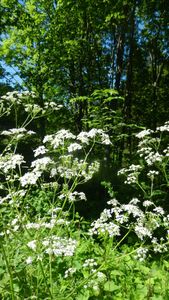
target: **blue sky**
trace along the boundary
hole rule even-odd
[[[1,61],[0,64],[2,66],[5,71],[5,77],[4,77],[1,79],[0,80],[1,82],[10,84],[11,86],[20,85],[22,84],[22,80],[19,75],[19,69],[15,67],[11,67],[7,65],[4,61]]]

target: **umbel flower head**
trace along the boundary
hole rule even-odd
[[[0,156],[0,167],[1,171],[3,171],[6,175],[9,171],[10,172],[15,169],[17,168],[15,167],[20,167],[21,165],[21,164],[25,163],[24,158],[22,155],[18,154],[6,154],[5,156],[1,155]]]

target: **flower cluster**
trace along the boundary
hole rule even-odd
[[[47,101],[49,102],[45,102],[44,105],[44,109],[46,110],[50,110],[51,108],[52,111],[56,111],[60,110],[63,106],[59,104],[59,105],[52,101]]]
[[[147,173],[147,175],[148,177],[153,178],[155,178],[153,177],[159,175],[159,171],[151,170]]]
[[[164,131],[168,131],[169,133],[169,121],[168,121],[166,122],[165,122],[163,126],[161,126],[157,127],[157,131],[164,132]]]
[[[40,184],[45,189],[52,189],[57,190],[56,199],[61,200],[63,199],[70,202],[85,200],[86,202],[86,197],[84,193],[75,191],[76,186],[91,179],[94,173],[98,171],[100,164],[96,160],[89,164],[87,159],[93,146],[96,141],[108,144],[108,137],[102,130],[91,130],[88,132],[84,132],[76,136],[69,131],[63,129],[52,135],[48,135],[44,137],[43,144],[34,150],[34,159],[31,163],[29,168],[22,166],[25,162],[23,156],[19,154],[8,154],[3,153],[0,157],[0,165],[1,171],[12,186],[13,182],[16,186],[24,188],[25,192],[26,193],[30,191],[31,186],[36,186]],[[3,131],[2,134],[13,138],[17,138],[17,141],[26,134],[30,135],[32,132],[27,130],[23,127],[21,128],[13,128],[7,131]],[[0,203],[6,205],[8,199],[9,204],[15,204],[18,208],[22,203],[23,196],[19,196],[17,200],[14,194],[9,197],[9,193],[8,196],[2,197],[0,199]],[[73,152],[82,150],[85,155],[84,159],[76,158]],[[64,182],[62,184],[58,183],[58,178],[64,178]],[[88,141],[84,143],[81,140],[84,134]],[[52,228],[53,223],[46,225]],[[4,191],[6,188],[6,182],[3,186]],[[62,219],[57,221],[62,225]],[[15,188],[15,193],[17,193],[17,188]],[[24,169],[26,172],[22,174]],[[44,181],[46,177],[47,182]],[[40,224],[36,225],[34,226],[40,226]],[[90,145],[90,139],[91,141],[91,148]]]
[[[148,248],[144,247],[139,247],[141,248],[138,248],[136,252],[135,259],[139,260],[140,261],[144,261],[146,258],[148,254],[148,250],[149,252]]]
[[[15,91],[11,91],[13,92],[7,92],[5,96],[4,94],[0,99],[2,101],[11,103],[20,104],[21,104],[23,99],[25,98],[27,99],[28,97],[35,98],[36,98],[36,94],[35,93],[31,91],[32,92],[26,91],[21,92]]]
[[[138,181],[138,177],[141,171],[142,167],[139,165],[135,165],[133,164],[128,167],[130,168],[124,168],[118,171],[118,175],[126,175],[127,177],[125,181],[126,184],[130,184],[135,183]]]
[[[136,135],[137,138],[141,139],[151,134],[152,132],[153,134],[153,130],[148,129],[144,129],[146,130],[143,130],[137,134]]]
[[[21,219],[17,217],[13,219],[11,223],[7,224],[7,227],[11,229],[9,230],[12,231],[14,230],[13,225],[16,225],[17,223],[18,228],[22,228],[23,232],[25,229],[31,231],[43,229],[42,230],[57,228],[55,227],[62,225],[62,227],[65,226],[67,227],[70,223],[70,221],[68,221],[67,214],[64,214],[64,212],[62,212],[61,207],[54,207],[56,208],[52,208],[50,212],[49,210],[49,215],[47,219],[47,217],[41,218],[39,218],[37,222],[25,222],[26,218],[26,216],[22,216],[22,220],[19,220]]]
[[[134,232],[137,237],[143,244],[149,242],[151,247],[153,251],[158,252],[162,252],[166,251],[167,247],[167,243],[168,237],[167,229],[169,225],[169,216],[165,214],[163,208],[155,206],[152,202],[147,200],[143,202],[143,206],[142,210],[138,205],[141,205],[140,201],[136,198],[134,198],[127,204],[121,204],[115,199],[108,201],[108,205],[112,207],[108,209],[104,209],[99,218],[92,223],[89,232],[90,235],[97,235],[101,237],[116,237],[121,235],[123,239],[123,233],[127,230],[127,232]],[[161,238],[156,237],[159,228],[163,229],[167,233],[163,240],[163,244]],[[143,258],[147,251],[139,249],[138,254],[139,259]]]
[[[33,99],[37,97],[36,96],[34,92],[24,91],[22,93],[17,91],[11,91],[13,92],[8,92],[0,98],[0,114],[1,116],[10,114],[13,107],[15,107],[15,113],[16,111],[16,107],[20,107],[22,106],[26,112],[26,103],[28,103],[35,100]]]
[[[68,148],[68,152],[73,152],[77,150],[81,150],[82,148],[83,147],[79,144],[77,143],[73,143],[71,144],[70,144]]]
[[[29,135],[35,134],[35,132],[30,130],[28,131],[24,128],[13,128],[11,129],[2,131],[1,134],[2,135],[9,136],[13,138],[14,137],[18,139],[25,137],[26,134]]]
[[[85,290],[86,289],[90,289],[94,292],[95,296],[98,296],[100,293],[100,289],[102,286],[107,280],[107,279],[106,275],[102,272],[98,271],[95,269],[91,269],[92,279],[90,279],[90,281],[84,285]]]
[[[169,122],[166,122],[163,126],[157,127],[156,132],[149,129],[143,130],[135,136],[140,139],[139,140],[137,152],[138,158],[140,164],[136,165],[133,164],[127,168],[121,169],[118,173],[118,175],[125,175],[126,177],[125,184],[131,184],[136,187],[141,189],[144,194],[145,199],[151,197],[151,198],[155,195],[155,191],[162,188],[156,185],[159,183],[164,186],[169,184],[168,172],[169,156],[169,148],[166,144],[168,141],[167,134],[169,126]],[[145,173],[149,180],[146,180],[146,182],[143,182],[143,178],[145,178]]]
[[[22,187],[24,187],[28,185],[34,185],[36,184],[38,179],[41,177],[42,173],[39,171],[31,171],[33,172],[28,172],[26,173],[19,179]]]
[[[86,267],[84,268],[88,267],[92,268],[97,266],[97,262],[92,258],[90,259],[86,259],[84,263],[83,262],[83,267]]]
[[[1,204],[5,202],[6,205],[8,203],[10,205],[11,205],[15,202],[16,207],[18,204],[19,206],[19,200],[23,198],[25,196],[26,192],[26,191],[22,189],[20,190],[8,192],[8,194],[6,196],[2,197],[0,197],[0,204]],[[5,186],[2,186],[3,191],[7,190],[6,189]]]
[[[66,278],[70,277],[77,271],[76,268],[68,268],[65,272],[64,278]]]
[[[44,144],[49,143],[53,148],[54,149],[58,148],[60,146],[64,146],[66,141],[69,140],[76,140],[82,143],[80,144],[76,142],[70,144],[68,148],[68,152],[71,152],[82,149],[82,146],[83,144],[87,144],[87,146],[90,142],[91,141],[96,141],[96,140],[101,143],[107,145],[111,144],[109,137],[103,130],[99,129],[92,129],[88,132],[82,132],[76,136],[73,134],[68,130],[63,129],[54,134],[45,136],[43,142]]]
[[[101,130],[93,129],[88,132],[81,132],[77,137],[68,130],[63,129],[54,134],[45,136],[43,141],[44,145],[40,146],[34,150],[34,156],[36,159],[31,163],[31,170],[24,174],[20,179],[21,185],[24,186],[32,185],[36,184],[41,177],[42,173],[47,171],[49,175],[52,180],[57,176],[68,180],[77,178],[80,183],[85,182],[91,179],[94,173],[98,171],[99,167],[99,163],[97,161],[93,161],[90,165],[86,160],[86,158],[82,159],[79,159],[73,156],[72,152],[84,149],[85,145],[89,143],[90,139],[100,139],[103,144],[108,144],[108,135]],[[79,199],[85,199],[84,195],[79,195]],[[75,200],[73,193],[69,198]],[[90,152],[90,148],[86,153],[87,157]],[[72,142],[72,140],[78,140],[79,142]],[[62,154],[60,154],[60,148],[62,148]],[[86,137],[84,142],[83,137]],[[36,157],[43,156],[40,158]],[[44,156],[46,154],[49,156]]]
[[[101,144],[110,145],[111,143],[109,136],[102,130],[100,129],[96,129],[94,128],[92,129],[88,132],[82,132],[77,136],[77,140],[78,140],[85,144],[89,144],[89,141],[92,139],[96,139],[98,136],[100,139]]]
[[[0,168],[1,172],[4,172],[6,174],[11,171],[16,169],[16,167],[20,167],[21,165],[21,164],[25,163],[24,158],[22,155],[18,154],[8,154],[4,155],[0,155]]]
[[[26,264],[32,264],[32,263],[35,257],[37,259],[35,260],[40,260],[42,261],[45,254],[51,255],[54,256],[73,256],[77,246],[77,241],[70,238],[65,238],[58,236],[53,235],[40,241],[41,240],[32,240],[27,243],[27,247],[33,252],[32,256],[28,256],[26,260],[25,259]],[[67,272],[65,272],[65,278],[69,276],[68,275],[72,274],[77,270],[71,269],[73,270],[67,270]]]
[[[60,146],[64,146],[66,140],[75,139],[77,139],[75,138],[77,137],[68,130],[62,129],[61,130],[54,134],[48,135],[45,136],[43,140],[43,142],[44,144],[49,143],[52,147],[54,149],[58,148]]]
[[[10,114],[13,107],[15,107],[14,111],[17,112],[16,109],[21,108],[32,118],[39,116],[51,114],[52,112],[57,111],[62,108],[62,105],[59,105],[52,101],[45,102],[43,106],[44,107],[42,107],[36,103],[35,103],[37,96],[34,92],[25,91],[21,92],[15,91],[11,91],[13,92],[9,92],[5,95],[0,98],[0,112],[1,116],[4,115],[8,115]]]
[[[85,194],[83,192],[79,192],[75,191],[74,192],[70,193],[72,192],[68,192],[67,194],[61,194],[58,198],[62,200],[63,199],[68,199],[70,203],[71,202],[74,202],[83,200],[85,201],[87,200]]]
[[[77,246],[77,241],[70,238],[64,238],[56,236],[50,236],[49,238],[45,238],[42,242],[42,244],[44,248],[44,252],[50,255],[61,256],[73,256],[74,253]]]
[[[43,146],[40,146],[33,151],[34,153],[34,157],[38,157],[37,156],[45,154],[47,152],[47,148],[46,150],[45,146],[41,145]]]
[[[163,149],[160,154],[161,142],[162,142],[161,137],[157,136],[159,135],[159,132],[168,131],[169,126],[167,121],[164,125],[164,126],[159,127],[158,126],[156,131],[148,130],[149,134],[144,136],[142,136],[142,140],[138,143],[138,148],[137,152],[140,158],[143,158],[145,162],[148,166],[153,166],[153,165],[157,166],[162,163],[165,158],[165,154],[167,154],[167,149]],[[139,134],[135,136],[139,138]]]
[[[164,153],[166,157],[169,157],[169,145],[167,148],[163,150],[163,154]]]
[[[33,168],[35,173],[38,171],[42,171],[46,170],[49,165],[50,165],[52,161],[50,157],[42,157],[44,158],[40,158],[35,160],[31,163],[31,167]]]

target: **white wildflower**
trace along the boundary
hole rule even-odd
[[[166,157],[169,157],[169,145],[167,148],[163,150],[163,154],[164,153]]]
[[[101,220],[105,222],[106,221],[112,217],[112,210],[110,209],[104,209],[101,214],[100,217]]]
[[[33,260],[33,259],[30,255],[26,260],[27,265],[28,264],[32,264]]]
[[[88,137],[90,138],[94,138],[98,133],[98,129],[92,128],[94,129],[91,129],[88,133]]]
[[[97,275],[99,282],[105,281],[107,279],[105,274],[102,272],[98,271],[97,274]]]
[[[148,207],[154,205],[154,203],[152,201],[146,200],[143,202],[143,206],[146,207]]]
[[[68,152],[72,152],[77,150],[81,150],[82,148],[82,146],[77,143],[74,143],[70,144],[68,148]]]
[[[51,178],[56,176],[57,174],[57,168],[53,167],[50,171],[50,176]]]
[[[21,177],[20,178],[21,186],[23,186],[23,187],[30,184],[31,185],[32,185],[36,184],[37,180],[41,177],[42,173],[39,171],[35,171],[37,172],[28,172]]]
[[[156,253],[163,253],[167,251],[168,251],[168,249],[165,243],[162,242],[164,242],[163,238],[159,240],[161,241],[160,242],[156,239],[158,238],[154,238],[152,239],[153,251]]]
[[[137,172],[143,168],[139,165],[132,164],[130,165],[128,170],[130,171]]]
[[[136,259],[140,261],[144,261],[146,259],[148,251],[148,249],[143,247],[139,247],[141,248],[137,249],[136,253],[138,254],[135,256],[135,260]]]
[[[164,157],[157,152],[155,154],[154,152],[150,152],[149,155],[148,154],[145,158],[145,160],[148,165],[152,165],[157,162],[161,162],[163,158]]]
[[[138,145],[139,148],[141,148],[137,150],[137,152],[139,155],[141,157],[149,155],[151,155],[152,151],[153,151],[151,147],[146,146],[145,148],[145,146],[143,147],[141,143],[141,141]]]
[[[77,137],[77,140],[80,140],[82,143],[87,144],[89,143],[89,137],[87,132],[83,132],[83,131],[79,133]]]
[[[83,262],[83,267],[90,267],[91,268],[97,266],[97,265],[96,261],[92,258],[90,259],[86,259],[84,263]]]
[[[45,141],[49,141],[51,145],[55,149],[59,147],[60,145],[64,145],[65,141],[65,140],[70,139],[75,139],[76,137],[76,136],[72,134],[69,130],[65,130],[63,129],[59,131],[56,134],[52,135],[52,140],[50,140],[49,136],[47,140],[47,136],[45,139],[44,137],[44,144],[45,142]]]
[[[129,219],[129,217],[123,213],[124,214],[116,214],[115,218],[118,223],[121,224],[127,223]]]
[[[144,129],[146,130],[143,130],[137,134],[136,133],[136,137],[140,139],[145,137],[146,136],[151,134],[152,132],[153,134],[153,130],[148,129]]]
[[[134,174],[129,174],[124,182],[126,184],[130,184],[137,183],[138,179],[138,173],[132,173]]]
[[[149,229],[144,226],[142,225],[144,224],[139,224],[135,226],[135,232],[140,239],[143,240],[145,236],[146,237],[150,237],[150,238],[152,237],[152,233]]]
[[[48,151],[47,150],[44,146],[40,146],[32,152],[34,152],[34,157],[36,157],[40,155],[44,154]]]
[[[24,158],[22,155],[18,154],[9,154],[11,155],[7,155],[3,157],[1,155],[0,159],[1,157],[0,166],[1,170],[5,171],[4,172],[4,173],[8,173],[9,171],[14,169],[18,166],[21,167],[19,166],[23,163],[25,163]]]
[[[76,272],[76,268],[70,268],[66,270],[65,273],[64,278],[67,278],[71,276]]]
[[[28,241],[27,246],[34,251],[36,250],[37,245],[36,244],[36,240],[33,240],[29,242]]]
[[[41,225],[40,223],[27,223],[26,225],[25,223],[25,228],[30,229],[38,229],[42,226]]]
[[[141,201],[137,198],[132,198],[131,202],[130,200],[130,204],[131,204],[135,205],[139,203]]]
[[[120,176],[118,175],[123,175],[127,173],[128,171],[128,169],[124,168],[122,168],[122,169],[118,171],[117,175]]]
[[[69,194],[68,197],[69,201],[72,202],[76,201],[85,200],[86,201],[87,200],[85,194],[83,192],[79,192],[75,191],[75,192]]]
[[[47,239],[44,239],[42,242],[43,246],[45,246],[45,244],[44,242],[48,241],[50,242],[46,244],[48,244],[44,251],[48,254],[51,255],[60,256],[64,255],[65,256],[73,256],[74,253],[77,245],[77,241],[70,238],[69,239],[55,236],[53,236]]]
[[[43,140],[43,144],[44,143],[52,142],[53,138],[53,135],[46,135]]]
[[[137,206],[130,203],[129,204],[125,204],[120,207],[125,211],[129,213],[127,214],[131,214],[135,217],[139,217],[140,218],[144,216],[144,215],[141,209],[140,210]]]
[[[153,178],[154,178],[155,175],[159,175],[159,171],[151,170],[147,173],[147,175],[148,177]]]
[[[18,218],[16,218],[12,220],[11,225],[13,226],[18,222]]]
[[[44,108],[47,109],[53,108],[52,109],[52,111],[56,111],[63,107],[62,105],[59,105],[52,101],[48,101],[50,102],[45,102],[44,104]]]
[[[164,132],[165,131],[169,131],[169,122],[168,121],[166,122],[165,123],[163,126],[157,127],[157,131]]]
[[[153,209],[154,212],[160,215],[164,215],[165,212],[164,211],[162,207],[157,207]]]
[[[115,198],[110,200],[107,202],[108,205],[117,206],[119,203]]]
[[[17,135],[22,133],[22,134],[27,132],[28,131],[24,128],[13,128],[11,129],[2,131],[1,134],[2,135],[10,136],[15,135]]]
[[[36,169],[34,171],[34,172],[39,171],[47,170],[46,169],[47,167],[52,161],[50,157],[45,157],[37,159],[31,163],[31,167]]]
[[[117,236],[121,235],[120,234],[120,227],[114,223],[112,222],[106,223],[105,224],[106,220],[102,220],[102,218],[95,220],[91,225],[92,228],[89,230],[89,234],[91,235],[95,234],[99,235],[100,233],[102,234],[107,232],[108,233],[110,237]]]
[[[104,145],[111,145],[112,144],[108,135],[104,133],[102,133],[101,138],[101,143]]]

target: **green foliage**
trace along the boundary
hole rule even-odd
[[[84,123],[90,128],[92,127],[101,128],[109,132],[115,131],[115,126],[122,121],[122,108],[123,98],[119,96],[118,92],[115,90],[110,89],[106,89],[104,90],[96,90],[94,91],[89,99],[88,106],[88,114],[86,118],[85,120],[84,118]]]
[[[169,185],[168,170],[169,155],[168,142],[168,104],[169,56],[168,27],[169,11],[166,1],[91,0],[91,1],[55,0],[1,0],[0,13],[1,24],[0,33],[0,54],[1,58],[0,77],[0,125],[1,129],[0,164],[0,296],[3,300],[35,299],[82,300],[143,299],[152,300],[169,299],[168,252],[169,243],[168,190]],[[83,188],[89,189],[89,185],[84,186],[92,177],[94,173],[97,181],[103,180],[102,185],[106,188],[111,199],[108,203],[98,219],[87,222],[76,211],[76,201],[86,200]],[[103,198],[93,180],[90,184],[92,190],[91,196],[96,202],[86,205],[88,211],[92,207],[91,216],[96,214]],[[20,93],[13,90],[16,76],[10,81],[8,76],[12,69],[21,77],[20,89],[25,92]],[[138,135],[140,139],[138,151],[134,133],[139,129],[146,129]],[[122,175],[121,179],[116,179],[116,170]],[[102,168],[98,174],[99,162]]]
[[[125,183],[131,185],[136,189],[141,191],[142,198],[152,201],[155,203],[164,207],[168,210],[168,188],[169,182],[168,173],[169,169],[168,148],[168,121],[163,126],[159,126],[155,131],[149,130],[144,130],[135,136],[141,141],[139,141],[136,154],[137,154],[137,165],[132,165],[128,168],[124,168],[118,173],[125,175],[126,179]]]
[[[79,115],[75,119],[74,130],[79,129],[79,124],[84,117],[86,124],[92,127],[110,124],[116,118],[125,117],[125,123],[136,124],[139,118],[141,125],[153,127],[167,119],[168,111],[167,101],[168,95],[167,83],[168,79],[168,29],[167,25],[168,9],[164,2],[152,1],[148,4],[142,2],[110,1],[87,1],[83,3],[71,1],[61,1],[57,2],[37,0],[27,1],[3,1],[1,6],[2,22],[3,26],[1,38],[2,42],[1,51],[1,56],[9,66],[17,68],[25,87],[35,91],[40,96],[39,101],[43,107],[44,99],[48,98],[66,104],[66,108],[70,107],[70,98],[80,99],[92,98],[92,108],[89,104],[89,115],[86,111],[86,106],[83,100],[73,107],[73,115]],[[111,99],[111,89],[115,100],[114,88],[118,91],[124,100],[123,107],[118,106],[118,111],[114,108],[115,104]],[[65,114],[73,127],[71,113]],[[54,127],[58,121],[57,119],[49,126]],[[96,119],[101,116],[99,124]],[[96,90],[102,90],[102,92],[93,92]],[[151,112],[154,116],[151,122]],[[121,98],[117,95],[118,103]],[[108,100],[105,102],[105,95]],[[93,103],[95,101],[95,109]]]
[[[33,151],[34,160],[27,166],[23,156],[18,151],[20,142],[35,133],[23,127],[1,131],[1,135],[5,137],[4,147],[0,156],[1,176],[1,182],[0,213],[1,217],[0,230],[0,295],[2,299],[69,299],[97,300],[118,299],[168,299],[169,291],[168,262],[168,256],[167,251],[169,246],[168,231],[169,224],[167,215],[162,207],[158,207],[152,202],[154,195],[154,179],[155,173],[150,170],[150,200],[142,203],[135,197],[128,204],[120,204],[114,197],[118,194],[113,191],[110,183],[102,183],[108,190],[111,200],[107,203],[110,208],[104,209],[99,218],[91,223],[83,219],[76,211],[76,201],[86,200],[85,194],[76,190],[77,186],[91,179],[93,175],[98,169],[99,165],[97,161],[90,162],[89,157],[95,145],[111,145],[108,135],[100,128],[94,128],[86,132],[81,132],[76,136],[69,131],[64,129],[44,137],[43,144]],[[139,144],[139,151],[142,165],[154,166],[161,171],[161,177],[168,181],[168,141],[165,135],[160,136],[160,140],[151,136],[152,130],[144,130],[136,136],[143,139]],[[46,110],[33,103],[34,94],[26,92],[20,94],[15,91],[1,98],[1,116],[9,116],[14,111],[16,126],[21,119],[16,117],[20,108],[27,114],[26,120],[22,125],[26,126],[50,111],[51,106],[58,110],[55,103],[45,106]],[[138,184],[140,165],[133,165],[129,167],[129,175],[127,169],[123,169],[119,173],[128,173],[127,184],[131,181],[146,190],[146,199],[148,198],[147,179]],[[110,90],[95,92],[96,101],[105,100],[105,104],[117,96],[116,92]],[[164,133],[168,132],[168,122],[160,127],[153,134]],[[158,190],[162,192],[162,185]]]

